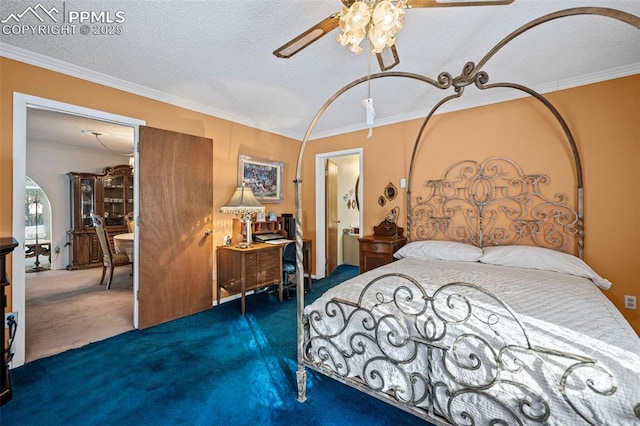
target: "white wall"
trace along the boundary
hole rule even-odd
[[[94,153],[61,149],[55,145],[28,142],[26,150],[26,174],[43,189],[51,204],[52,227],[51,250],[60,247],[61,252],[58,257],[52,252],[52,264],[51,269],[65,269],[69,262],[69,246],[65,247],[67,240],[67,232],[71,227],[70,182],[67,172],[102,173],[104,167],[122,164],[128,164],[128,159],[122,156],[106,153]]]

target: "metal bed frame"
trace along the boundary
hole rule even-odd
[[[550,401],[564,400],[564,405],[591,424],[588,412],[580,412],[578,401],[590,392],[602,395],[615,393],[616,379],[593,359],[580,355],[540,347],[530,340],[525,327],[512,309],[499,298],[476,284],[457,282],[444,285],[430,294],[412,276],[393,272],[373,278],[360,293],[357,302],[335,298],[304,316],[305,338],[303,349],[306,366],[389,402],[420,417],[443,424],[465,424],[469,418],[472,424],[482,416],[473,412],[478,400],[491,405],[498,424],[517,424],[522,420],[546,422],[558,405]],[[457,241],[481,247],[521,243],[564,251],[569,250],[580,232],[579,213],[566,203],[565,195],[547,198],[540,187],[550,182],[546,175],[525,173],[514,161],[503,158],[490,158],[481,162],[469,160],[457,162],[446,170],[441,179],[426,181],[427,196],[416,196],[409,217],[411,239]],[[567,365],[558,382],[548,384],[555,392],[551,397],[535,390],[527,382],[526,372],[539,369],[550,372],[559,358]],[[595,382],[603,381],[608,385],[576,392],[575,385],[586,375]],[[332,327],[323,326],[322,317],[331,317]],[[366,352],[365,368],[359,368],[359,361]],[[520,397],[513,397],[513,389],[517,389]],[[382,286],[388,280],[391,289]]]
[[[428,295],[411,276],[400,274],[387,274],[376,278],[366,285],[357,303],[333,299],[325,307],[325,311],[344,319],[345,327],[322,335],[320,349],[311,351],[309,328],[319,330],[314,313],[304,316],[302,232],[301,169],[305,147],[318,120],[329,106],[343,93],[364,82],[379,78],[398,77],[418,80],[443,90],[453,88],[454,92],[436,104],[423,122],[415,142],[410,164],[407,192],[407,229],[410,239],[444,239],[482,246],[514,244],[521,242],[574,253],[583,258],[584,234],[582,165],[572,133],[557,109],[542,95],[524,86],[512,83],[489,83],[489,76],[481,69],[495,53],[516,37],[532,28],[555,19],[578,15],[598,15],[619,20],[640,29],[640,17],[609,8],[584,7],[564,10],[543,16],[519,28],[507,36],[476,64],[468,62],[457,78],[444,71],[436,80],[417,74],[401,72],[378,73],[353,81],[330,97],[313,119],[304,137],[298,157],[295,182],[298,357],[298,401],[306,401],[306,368],[310,368],[430,421],[440,424],[475,423],[475,406],[478,401],[495,406],[495,420],[500,424],[519,424],[530,421],[543,422],[550,417],[552,406],[558,399],[587,424],[595,424],[568,390],[578,371],[589,373],[585,391],[605,397],[616,393],[616,379],[592,358],[538,347],[532,343],[516,314],[500,299],[474,284],[450,283]],[[565,196],[547,198],[539,186],[548,182],[548,177],[540,174],[525,174],[515,162],[504,158],[491,158],[482,162],[462,161],[451,166],[440,180],[427,181],[428,195],[412,197],[412,187],[418,149],[426,126],[442,105],[463,95],[465,87],[472,84],[480,89],[507,88],[524,92],[544,105],[563,129],[572,156],[576,187],[576,208],[569,206]],[[569,364],[554,385],[557,394],[553,403],[523,383],[506,379],[523,368],[519,362],[524,356],[546,369],[546,360],[551,357],[563,358]],[[365,346],[379,355],[367,365],[363,378],[350,378],[349,360],[360,353]],[[426,371],[404,374],[398,367],[414,361],[420,352],[428,361]],[[391,276],[402,281],[391,295],[379,291],[379,281]],[[369,333],[344,336],[347,324],[354,321],[364,324]],[[500,388],[506,386],[521,389],[521,398],[502,400]],[[338,349],[335,338],[354,342],[349,348]],[[447,383],[431,375],[436,370],[445,372]],[[470,333],[462,327],[475,322],[478,332]],[[372,292],[377,303],[367,305],[363,301]],[[376,314],[382,307],[393,308],[394,314]],[[418,331],[419,337],[409,335],[408,324]],[[631,410],[640,421],[639,402]],[[497,330],[504,327],[510,330],[509,339]],[[474,372],[475,380],[460,372]],[[385,368],[397,373],[386,377]],[[481,361],[476,349],[485,354]]]

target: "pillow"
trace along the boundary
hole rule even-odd
[[[458,242],[427,240],[410,242],[395,252],[394,257],[398,259],[409,257],[427,259],[433,260],[468,261],[476,262],[483,254],[482,248]]]
[[[612,284],[607,280],[601,277],[588,266],[584,261],[573,255],[545,248],[530,246],[512,246],[507,246],[485,247],[483,250],[484,254],[478,261],[490,264],[534,269],[558,272],[573,275],[590,279],[595,285],[605,290],[610,288]]]

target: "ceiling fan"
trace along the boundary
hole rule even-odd
[[[289,58],[339,26],[343,32],[337,36],[339,42],[344,46],[349,45],[350,50],[357,54],[362,51],[360,44],[364,38],[368,35],[373,47],[372,53],[375,53],[381,70],[387,71],[399,64],[399,59],[395,44],[395,35],[402,27],[404,19],[404,10],[414,8],[507,5],[511,3],[515,0],[341,0],[343,4],[342,10],[331,15],[277,49],[273,53],[276,57]]]

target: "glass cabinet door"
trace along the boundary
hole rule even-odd
[[[124,224],[124,217],[126,213],[125,180],[124,176],[109,176],[104,178],[103,182],[104,194],[104,215],[105,223],[107,226]]]
[[[89,178],[80,179],[80,203],[82,219],[82,223],[83,227],[93,227],[92,220],[90,215],[95,209],[95,179]]]
[[[133,212],[134,191],[133,180],[133,176],[131,176],[127,178],[127,180],[128,190],[126,195],[127,197],[126,211],[125,215],[128,213]]]

